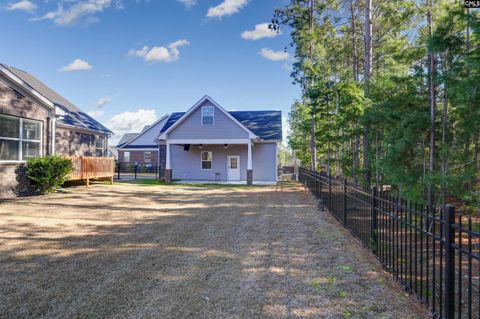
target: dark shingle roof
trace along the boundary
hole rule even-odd
[[[229,111],[228,113],[231,115],[254,134],[264,140],[282,140],[282,120],[281,111]],[[162,129],[161,133],[165,132],[170,127],[186,113],[184,112],[171,113],[172,114]]]
[[[231,115],[252,132],[259,137],[264,140],[282,140],[282,120],[281,111],[230,111],[229,114]]]
[[[132,139],[139,135],[139,133],[125,133],[117,144],[117,148],[122,146],[126,143],[130,141]]]
[[[96,131],[108,134],[113,134],[110,130],[74,105],[31,74],[22,70],[4,64],[0,64],[6,68],[16,76],[26,83],[66,113],[58,119],[58,123],[73,126],[78,128]]]

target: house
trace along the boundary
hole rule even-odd
[[[128,133],[123,136],[117,145],[119,161],[123,163],[136,163],[140,164],[151,163],[159,168],[160,175],[169,183],[173,179],[180,180],[203,181],[243,181],[249,184],[256,182],[275,182],[277,177],[277,148],[282,139],[282,123],[280,111],[227,111],[210,97],[206,95],[186,112],[177,112],[164,116],[151,125],[146,127],[139,133]]]
[[[159,133],[168,120],[169,116],[165,115],[150,125],[145,126],[140,133],[125,133],[117,144],[116,148],[118,152],[118,159],[119,163],[135,163],[143,165],[151,164],[156,167],[164,167],[165,163],[165,151],[164,147],[161,148],[159,154],[159,146],[157,140]]]
[[[60,154],[70,156],[106,156],[109,135],[114,134],[108,129],[29,73],[4,64],[0,64],[0,175],[0,197],[7,197],[27,193],[29,183],[24,173],[25,169],[23,163],[30,158],[52,154]]]

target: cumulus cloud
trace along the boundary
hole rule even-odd
[[[261,56],[269,60],[274,61],[281,61],[288,60],[290,56],[288,52],[280,51],[274,51],[270,49],[266,48],[262,48],[260,52],[259,53]]]
[[[183,4],[186,8],[190,8],[196,5],[197,1],[198,0],[176,0],[180,3]]]
[[[113,99],[109,96],[105,96],[107,97],[103,97],[99,99],[96,103],[96,107],[100,109],[101,107],[102,109],[105,105],[109,104],[112,100]]]
[[[269,24],[270,23],[262,23],[256,25],[254,30],[250,30],[244,31],[241,35],[242,38],[246,40],[251,40],[253,41],[258,40],[264,38],[273,38],[281,34],[281,30],[280,32],[273,31],[268,28]]]
[[[155,110],[140,109],[134,112],[129,111],[114,115],[114,116],[107,121],[106,126],[110,129],[115,133],[112,143],[116,140],[120,139],[123,134],[128,133],[140,132],[145,125],[149,125],[156,121],[158,117]]]
[[[93,68],[92,67],[87,61],[86,61],[78,58],[76,59],[68,65],[61,68],[60,71],[65,72],[66,72],[87,71]]]
[[[118,0],[113,3],[112,0],[86,0],[84,1],[78,1],[66,8],[64,7],[64,3],[62,2],[59,4],[56,10],[48,12],[44,15],[40,17],[32,20],[52,20],[58,25],[64,26],[69,25],[75,24],[80,19],[85,17],[89,17],[95,20],[92,16],[105,10],[110,7],[114,4],[117,9],[123,9],[123,2]]]
[[[210,7],[207,13],[207,17],[212,18],[222,18],[222,17],[231,15],[239,12],[242,8],[246,6],[248,2],[248,0],[224,0],[222,3],[214,7]]]
[[[169,63],[177,61],[179,59],[180,55],[179,47],[185,46],[190,44],[186,39],[182,39],[174,42],[166,46],[153,46],[155,47],[144,46],[143,48],[136,50],[129,50],[128,56],[138,57],[142,59],[147,62],[160,62]]]
[[[19,10],[23,11],[32,12],[36,10],[37,6],[36,4],[30,1],[27,0],[23,0],[15,3],[9,3],[11,4],[7,5],[6,9],[10,11]]]

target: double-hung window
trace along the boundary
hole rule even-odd
[[[96,157],[102,157],[104,156],[105,142],[104,138],[100,137],[97,137],[95,140],[96,153]]]
[[[202,170],[211,170],[212,168],[213,153],[210,151],[202,151],[201,154],[201,166]]]
[[[18,161],[27,160],[34,157],[38,157],[42,155],[42,122],[21,118],[3,115],[0,115],[0,161]]]
[[[150,152],[144,152],[144,162],[146,163],[150,163],[151,161],[152,153]]]
[[[202,125],[205,126],[213,125],[214,123],[214,106],[203,106],[201,110],[201,117]]]

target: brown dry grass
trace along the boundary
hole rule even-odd
[[[11,318],[17,317],[166,318],[424,318],[426,313],[412,298],[404,295],[398,286],[385,276],[377,262],[327,213],[318,211],[312,197],[297,184],[290,185],[283,193],[274,191],[274,187],[254,188],[117,185],[111,186],[97,185],[87,189],[81,187],[68,189],[67,193],[38,197],[0,204],[0,317]]]

